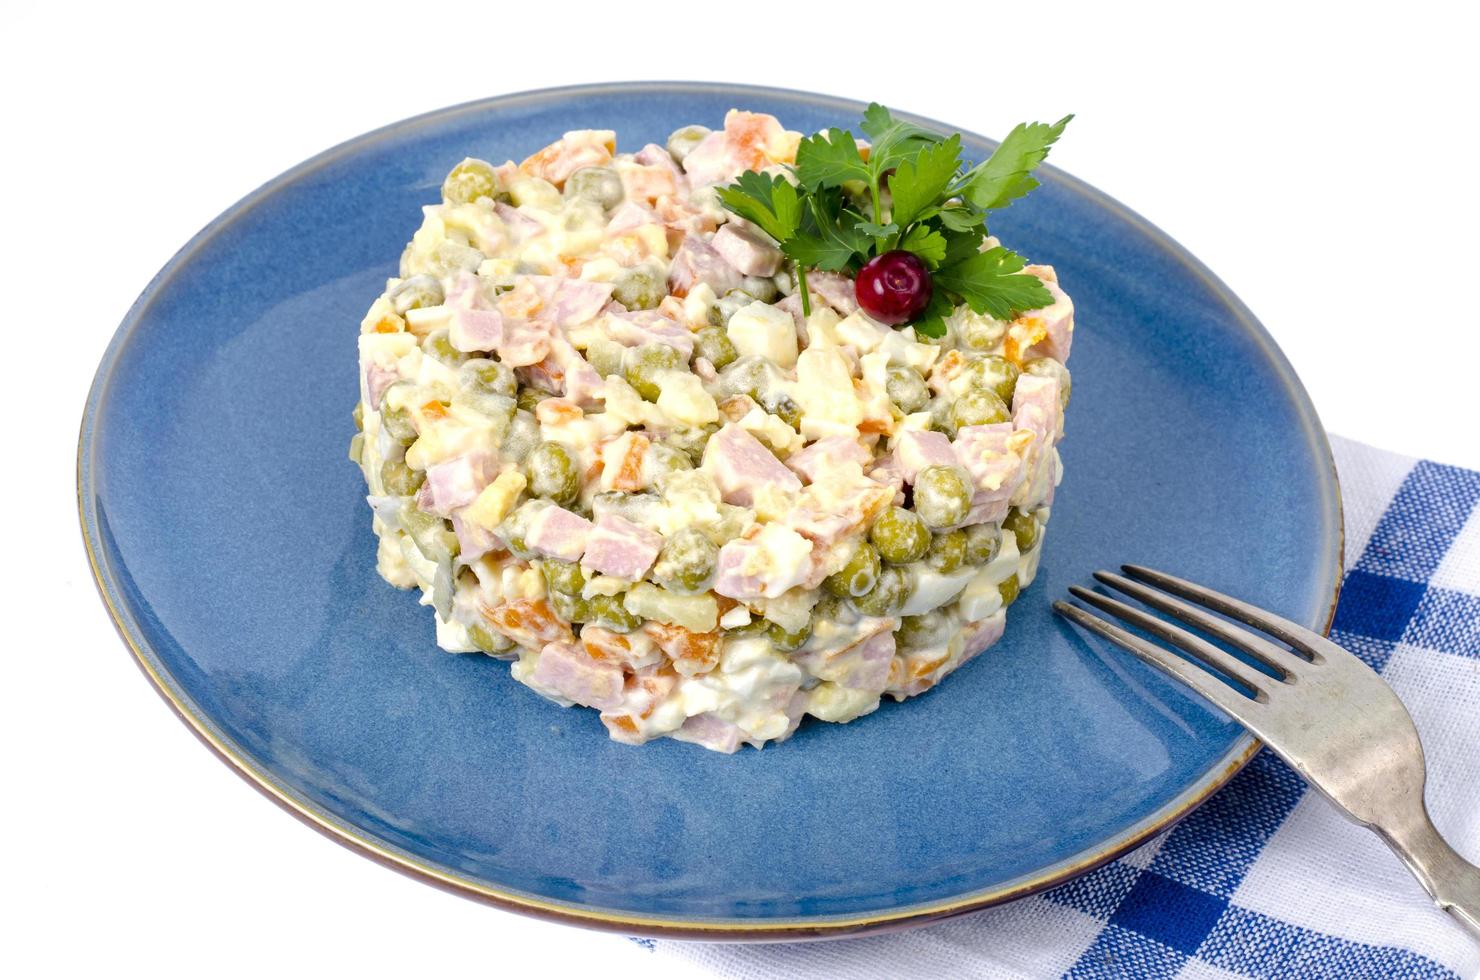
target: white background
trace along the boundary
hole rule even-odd
[[[895,4],[838,21],[839,5],[648,2],[628,5],[448,3],[322,8],[307,3],[188,7],[32,5],[6,7],[0,85],[6,379],[11,454],[4,472],[7,534],[4,744],[7,935],[2,956],[23,961],[19,974],[111,971],[124,963],[148,963],[161,975],[437,974],[594,973],[604,978],[675,975],[678,968],[623,940],[512,917],[436,891],[351,855],[293,821],[210,756],[166,709],[125,654],[93,592],[76,529],[74,475],[76,427],[96,360],[131,301],[183,242],[237,198],[306,157],[371,128],[444,105],[529,88],[600,80],[686,78],[762,83],[872,99],[1000,136],[1016,121],[1079,113],[1052,160],[1141,212],[1204,260],[1250,305],[1289,355],[1331,431],[1411,454],[1480,468],[1474,227],[1480,219],[1474,20],[1458,20],[1459,4],[1333,5],[1325,15],[1301,5]]]

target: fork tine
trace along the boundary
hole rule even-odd
[[[1195,657],[1213,670],[1254,690],[1259,700],[1267,700],[1268,696],[1266,689],[1270,679],[1202,638],[1114,598],[1077,586],[1070,586],[1069,591],[1078,598],[1122,620],[1144,629]]]
[[[1147,567],[1122,564],[1122,570],[1130,577],[1157,587],[1185,599],[1205,606],[1269,634],[1307,655],[1315,663],[1321,663],[1325,656],[1322,649],[1329,642],[1319,634],[1284,618],[1237,599],[1177,577]]]
[[[1194,690],[1240,723],[1251,726],[1253,713],[1262,707],[1259,703],[1243,696],[1205,671],[1186,660],[1116,625],[1066,601],[1060,600],[1052,604],[1055,611],[1131,653]]]
[[[1146,586],[1110,572],[1096,571],[1093,576],[1100,582],[1134,598],[1143,604],[1168,614],[1236,647],[1277,672],[1281,680],[1293,677],[1300,666],[1308,666],[1309,662],[1299,656],[1249,631],[1236,627],[1196,606],[1174,598]]]

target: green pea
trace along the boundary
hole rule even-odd
[[[710,134],[710,130],[702,126],[694,125],[683,127],[673,132],[666,141],[666,149],[676,163],[682,164],[689,153],[706,137]]]
[[[417,492],[425,480],[425,472],[408,468],[403,459],[389,460],[383,462],[381,468],[381,481],[386,494],[396,496],[409,496]]]
[[[965,529],[966,539],[966,551],[965,560],[975,566],[982,566],[994,560],[1000,549],[1001,538],[1000,529],[996,524],[984,523],[971,526]]]
[[[900,648],[915,649],[931,646],[940,642],[948,631],[949,620],[939,615],[904,616],[895,632],[896,642]]]
[[[915,511],[927,525],[933,528],[941,528],[958,524],[964,520],[970,509],[973,488],[965,475],[958,467],[937,465],[924,468],[917,474],[913,488],[913,506]]]
[[[793,429],[799,431],[802,418],[802,412],[800,407],[790,395],[773,389],[766,393],[766,399],[760,403],[767,412],[780,418]]]
[[[540,564],[549,590],[569,595],[579,595],[587,580],[579,563],[555,559],[546,559]]]
[[[1003,609],[1011,605],[1017,598],[1020,593],[1020,583],[1015,573],[999,584],[999,593],[1001,597]]]
[[[438,243],[424,261],[424,271],[438,277],[449,277],[463,271],[475,273],[486,257],[478,249],[450,240],[445,240]]]
[[[966,347],[973,350],[989,350],[995,347],[1006,333],[1007,324],[987,317],[971,316],[960,326],[960,337]]]
[[[1028,360],[1023,366],[1023,371],[1031,375],[1042,377],[1053,377],[1059,381],[1059,395],[1062,408],[1067,408],[1071,392],[1071,376],[1068,368],[1060,362],[1048,357],[1041,357]]]
[[[653,448],[654,464],[659,478],[675,472],[693,470],[695,465],[688,455],[684,452],[668,445],[656,444]]]
[[[624,188],[619,174],[611,167],[596,166],[579,168],[568,177],[564,187],[564,195],[567,200],[586,200],[605,210],[613,208],[623,200]]]
[[[695,335],[695,355],[705,357],[717,370],[725,367],[737,360],[738,352],[724,330],[718,327],[711,326],[700,329]]]
[[[551,608],[559,618],[571,623],[588,622],[592,618],[591,613],[590,603],[579,595],[557,591],[551,591],[547,598]]]
[[[630,311],[655,309],[667,295],[666,283],[654,269],[648,267],[640,266],[625,271],[614,283],[612,297]]]
[[[445,180],[442,189],[442,197],[447,203],[458,204],[469,203],[482,198],[495,199],[499,191],[497,176],[491,164],[477,158],[467,158],[453,168]]]
[[[538,423],[530,412],[517,409],[500,444],[500,453],[505,458],[515,460],[524,459],[540,443],[540,429]]]
[[[533,413],[540,402],[554,396],[550,393],[533,387],[524,387],[519,390],[516,402],[517,409]]]
[[[930,533],[923,520],[916,514],[897,506],[892,506],[876,520],[869,534],[869,539],[884,560],[897,565],[915,561],[924,556],[930,544]]]
[[[905,605],[912,590],[912,583],[910,575],[906,569],[896,566],[886,566],[882,569],[874,589],[864,596],[855,597],[851,600],[855,609],[862,615],[878,617],[892,615]]]
[[[748,622],[742,625],[725,630],[725,636],[730,637],[748,637],[766,634],[771,622],[757,616],[753,616]]]
[[[568,504],[578,497],[580,490],[580,478],[576,465],[567,449],[558,442],[543,442],[531,452],[525,463],[529,492],[534,496],[549,499],[558,504]]]
[[[917,371],[906,366],[893,366],[888,369],[886,375],[886,393],[904,415],[921,411],[929,403],[931,395],[924,379]]]
[[[515,645],[514,641],[500,633],[486,628],[479,624],[473,624],[466,627],[466,631],[469,639],[480,651],[491,655],[506,652],[513,649]]]
[[[959,529],[952,531],[934,535],[924,560],[929,567],[943,574],[951,574],[960,570],[967,560],[968,537],[965,531]]]
[[[352,437],[349,444],[348,453],[348,458],[357,464],[361,464],[363,453],[364,437],[363,432],[357,432]]]
[[[589,610],[589,622],[617,632],[630,632],[642,625],[642,619],[625,608],[622,594],[608,596],[597,595],[588,600]]]
[[[881,569],[881,562],[878,550],[866,541],[861,541],[843,567],[823,580],[823,587],[832,595],[843,598],[854,598],[868,594],[876,586]]]
[[[613,375],[620,375],[622,371],[622,362],[626,349],[623,345],[604,338],[593,338],[585,352],[585,357],[595,371],[604,378]]]
[[[363,431],[364,410],[362,403],[357,403],[352,412],[352,418],[355,424],[357,431]]]
[[[956,428],[969,425],[993,424],[1009,421],[1011,416],[1007,406],[994,390],[983,388],[971,389],[951,403],[949,417],[952,426]]]
[[[429,334],[422,343],[423,350],[429,356],[440,362],[453,366],[458,366],[468,359],[468,355],[456,349],[451,343],[446,330],[437,330]]]
[[[1020,553],[1025,553],[1032,549],[1038,542],[1040,529],[1039,524],[1033,516],[1016,508],[1012,508],[1002,522],[1004,530],[1011,531],[1015,536]]]
[[[780,652],[794,652],[806,644],[812,633],[812,625],[810,621],[799,630],[789,631],[776,623],[767,621],[766,635],[775,649]]]
[[[654,578],[666,587],[680,592],[697,592],[704,588],[714,572],[719,550],[699,529],[690,527],[668,537],[663,546],[653,570]]]
[[[405,444],[412,442],[417,438],[418,434],[412,414],[407,408],[393,408],[387,405],[382,400],[381,419],[382,428],[396,441]]]
[[[745,293],[755,301],[769,304],[779,298],[780,292],[774,280],[770,277],[750,276],[744,276],[738,291]]]
[[[1020,372],[1018,368],[1001,356],[991,355],[968,362],[963,372],[969,388],[985,388],[994,392],[1006,405],[1010,405]]]
[[[658,378],[661,373],[667,371],[682,370],[686,366],[679,351],[674,348],[659,344],[645,344],[628,352],[624,362],[626,380],[645,400],[656,401],[661,391]]]
[[[710,325],[718,327],[726,327],[734,313],[755,301],[754,297],[748,293],[738,290],[732,290],[720,298],[707,310],[707,320]]]
[[[812,610],[812,623],[823,622],[838,622],[846,618],[851,621],[853,615],[848,609],[844,598],[833,595],[823,595]]]
[[[705,448],[709,439],[718,429],[718,425],[712,423],[702,427],[691,427],[672,430],[664,439],[664,443],[688,455],[693,465],[698,467],[702,462]]]
[[[459,370],[459,383],[468,389],[495,394],[511,398],[516,397],[518,390],[518,383],[513,370],[503,363],[492,359],[478,358],[469,360],[462,364]]]
[[[410,310],[441,306],[444,302],[444,292],[440,283],[435,277],[423,274],[408,278],[399,283],[387,296],[396,313],[403,316]]]

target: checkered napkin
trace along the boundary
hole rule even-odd
[[[1068,977],[1180,977],[1480,978],[1480,948],[1432,902],[1375,835],[1348,822],[1269,752],[1261,752],[1231,783],[1171,830],[1120,859],[1049,892],[933,926],[893,935],[797,945],[722,945],[639,940],[656,954],[676,959],[681,971],[729,978]],[[1472,861],[1480,862],[1480,473],[1416,460],[1333,439],[1345,506],[1347,572],[1331,636],[1383,674],[1413,715],[1427,752],[1430,813],[1446,838]]]

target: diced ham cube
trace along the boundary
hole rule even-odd
[[[1020,430],[1027,430],[1035,433],[1039,445],[1046,448],[1056,443],[1059,433],[1062,413],[1058,378],[1025,374],[1019,377],[1013,396],[1013,426]]]
[[[494,204],[494,212],[503,223],[509,236],[516,245],[521,244],[545,232],[545,226],[535,219],[523,213],[513,206],[505,202],[499,201]]]
[[[668,281],[671,293],[680,297],[685,296],[698,283],[707,283],[719,297],[740,285],[741,275],[719,252],[695,235],[686,236],[671,263]]]
[[[838,273],[817,270],[809,272],[807,276],[809,291],[821,297],[825,302],[845,318],[860,310],[857,301],[854,281]]]
[[[732,539],[720,548],[717,563],[714,591],[720,595],[740,600],[777,597],[791,588],[806,583],[813,569],[812,543],[796,531],[781,524],[760,524],[753,537]]]
[[[953,447],[956,461],[971,474],[978,491],[976,499],[1008,499],[1023,478],[1023,449],[1028,440],[1026,436],[1014,436],[1014,427],[1010,422],[997,424],[964,426],[959,429]]]
[[[995,643],[1003,635],[1005,628],[1005,615],[994,615],[981,620],[965,624],[962,629],[963,647],[962,662],[974,657]]]
[[[385,391],[398,379],[399,375],[395,367],[391,366],[384,366],[372,361],[366,364],[365,380],[368,405],[373,410],[379,410],[380,403]]]
[[[1072,300],[1059,288],[1051,266],[1028,266],[1024,271],[1038,276],[1054,298],[1050,305],[1041,309],[1024,313],[1023,317],[1035,317],[1042,320],[1046,331],[1046,337],[1030,349],[1030,353],[1050,357],[1061,362],[1066,362],[1070,354],[1074,325]]]
[[[473,521],[465,520],[458,514],[453,514],[452,519],[453,529],[459,544],[459,557],[461,561],[471,564],[486,554],[504,549],[504,542],[492,532]]]
[[[682,180],[682,172],[671,156],[665,148],[655,143],[650,143],[645,145],[634,154],[634,161],[641,165],[666,169],[678,180]]]
[[[756,491],[763,487],[773,487],[785,490],[801,491],[801,480],[749,432],[731,422],[710,438],[705,448],[703,460],[704,469],[709,472],[727,503],[749,506],[754,503]]]
[[[585,167],[606,165],[612,161],[615,147],[615,132],[607,130],[579,130],[565,133],[561,139],[538,151],[520,163],[519,169],[529,175],[542,178],[560,188],[575,170]]]
[[[815,484],[803,492],[796,507],[785,517],[786,524],[823,548],[859,532],[888,507],[893,498],[893,489],[864,478],[858,483],[844,488],[828,487],[825,494],[816,494],[819,486]]]
[[[492,351],[505,344],[504,319],[500,311],[458,307],[453,310],[448,336],[448,340],[455,349],[467,353]]]
[[[809,482],[816,480],[820,474],[844,464],[855,463],[860,466],[867,465],[871,458],[870,452],[857,439],[844,436],[830,436],[814,442],[788,457],[783,464]]]
[[[611,299],[613,284],[587,281],[578,279],[562,278],[558,283],[553,296],[539,317],[565,330],[587,323],[596,317]]]
[[[884,628],[861,640],[837,650],[808,650],[792,658],[816,676],[844,687],[882,695],[888,682],[890,666],[895,654],[894,620],[881,620]]]
[[[769,277],[776,273],[782,261],[782,253],[763,233],[728,222],[718,229],[709,244],[733,267],[743,275]]]
[[[487,452],[473,452],[427,467],[425,484],[418,498],[420,502],[424,498],[423,509],[443,517],[451,517],[453,511],[473,502],[479,494],[498,474],[496,456]]]
[[[955,466],[958,462],[957,455],[948,437],[942,433],[931,430],[906,430],[900,433],[893,452],[897,467],[906,482],[913,484],[920,471],[931,466]]]
[[[577,514],[554,505],[540,509],[530,520],[526,532],[525,540],[529,548],[544,555],[571,562],[579,560],[584,552],[587,538],[593,527],[591,522]]]
[[[615,235],[636,229],[645,225],[663,223],[655,211],[646,205],[632,201],[625,201],[614,210],[606,228],[608,235]]]
[[[602,709],[616,708],[621,704],[624,676],[622,670],[614,665],[594,660],[580,647],[568,642],[553,642],[543,646],[533,671],[528,678],[530,685],[581,705]]]
[[[694,336],[686,327],[655,311],[624,311],[614,308],[603,322],[607,337],[626,346],[640,346],[652,342],[677,349],[686,360],[691,357],[694,347]]]
[[[632,581],[641,579],[656,559],[663,542],[659,534],[615,514],[608,513],[601,515],[589,534],[582,563],[584,569]]]
[[[735,753],[746,738],[745,732],[733,723],[707,712],[689,717],[680,728],[672,733],[672,737],[678,740],[698,744],[707,749],[727,754]]]
[[[793,162],[801,134],[785,130],[774,116],[731,109],[726,115],[724,129],[709,134],[684,158],[683,167],[692,185],[696,188],[719,182],[729,182],[744,170],[762,170],[771,164]]]

